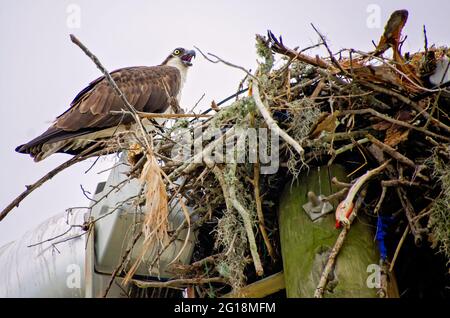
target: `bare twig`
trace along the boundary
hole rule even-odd
[[[257,108],[264,118],[269,128],[270,129],[281,137],[298,152],[302,161],[304,158],[304,150],[302,146],[285,132],[285,131],[281,129],[272,117],[261,99],[260,92],[259,93],[258,83],[253,82],[253,88],[254,98]]]
[[[385,152],[400,162],[411,167],[415,170],[415,175],[426,181],[430,181],[428,177],[421,174],[421,171],[427,167],[423,165],[417,165],[410,159],[400,153],[393,148],[383,143],[368,133],[367,137],[372,143],[376,145]]]
[[[442,140],[449,142],[450,138],[430,131],[421,127],[419,127],[415,126],[403,121],[394,119],[386,115],[380,113],[373,109],[360,109],[356,110],[345,110],[341,111],[339,115],[342,116],[349,114],[371,114],[384,120],[400,126],[412,129],[423,133],[429,136]]]
[[[203,93],[201,97],[199,98],[195,104],[188,112],[189,113],[193,113],[196,108],[200,103],[206,95],[206,93]],[[202,113],[201,115],[203,115]]]
[[[68,168],[76,163],[86,160],[88,158],[103,154],[105,150],[99,151],[88,155],[87,154],[98,146],[98,144],[95,144],[84,151],[78,155],[75,156],[52,170],[34,183],[26,186],[26,190],[13,200],[8,206],[4,208],[0,214],[0,221],[4,219],[14,207],[18,207],[21,202],[30,194],[35,190],[41,186],[46,182],[62,171]]]
[[[289,57],[321,68],[326,69],[332,68],[332,65],[331,65],[322,59],[317,56],[314,58],[296,51],[288,48],[279,40],[275,37],[271,31],[268,31],[268,36],[271,43],[271,48],[274,52],[285,55]]]
[[[199,51],[204,58],[210,62],[216,64],[220,62],[228,66],[241,70],[247,74],[247,76],[251,77],[252,79],[257,80],[255,76],[248,71],[248,70],[243,67],[229,62],[222,59],[216,55],[211,53],[206,53],[209,55],[217,59],[215,60],[213,60],[203,53],[198,47],[194,46],[195,49]]]
[[[414,218],[415,217],[415,213],[412,205],[408,198],[405,190],[401,187],[397,187],[396,190],[401,203],[405,212],[409,225],[410,230],[414,237],[415,243],[415,244],[419,246],[422,242],[422,235],[423,229],[419,229],[418,225]]]
[[[145,133],[145,129],[139,117],[135,108],[129,102],[126,97],[120,89],[110,74],[95,55],[82,43],[72,34],[70,36],[71,41],[79,47],[94,63],[101,72],[102,72],[109,84],[122,101],[124,105],[132,114],[134,119],[139,127],[143,137],[146,143],[147,149],[148,151],[152,151],[151,150],[150,144],[147,138],[147,134]]]
[[[117,275],[121,273],[123,269],[123,267],[134,247],[143,234],[143,232],[139,231],[134,238],[130,247],[124,253],[121,261],[115,269],[112,274],[107,287],[103,295],[103,298],[106,298],[111,287]]]
[[[328,202],[332,201],[336,199],[340,199],[346,195],[348,193],[349,189],[349,188],[346,187],[324,198],[323,197],[323,201],[328,201]]]
[[[406,226],[405,230],[398,244],[393,257],[389,268],[389,272],[393,272],[392,271],[395,265],[395,263],[401,248],[406,238],[409,231],[409,226]]]
[[[450,133],[450,127],[446,125],[437,119],[433,117],[421,108],[420,105],[415,102],[407,97],[401,94],[394,91],[369,82],[365,82],[361,84],[380,93],[382,93],[394,97],[402,102],[407,105],[410,106],[420,114],[424,116],[424,117],[432,122],[440,128],[444,130],[448,133]]]
[[[320,33],[314,25],[314,24],[311,23],[311,25],[314,30],[319,36],[320,37],[323,44],[327,50],[329,54],[330,60],[332,61],[333,65],[337,67],[343,74],[348,74],[348,72],[344,70],[338,61],[337,61],[328,45],[326,40],[324,36]]]
[[[385,186],[382,187],[382,192],[376,206],[374,210],[374,213],[376,216],[381,208],[381,206],[384,201],[387,191],[387,187]]]
[[[175,257],[168,265],[168,266],[176,262],[178,259],[182,254],[186,247],[190,237],[191,229],[191,222],[189,212],[184,202],[183,203],[183,199],[180,195],[178,202],[179,203],[181,207],[187,223],[187,228],[188,230],[182,247]]]
[[[182,118],[207,118],[211,117],[211,115],[205,114],[193,114],[173,113],[174,114],[166,113],[152,113],[140,112],[136,112],[137,115],[141,118],[145,118],[149,119],[158,118],[175,119]],[[111,111],[112,114],[120,114],[127,113],[127,111]]]
[[[263,212],[260,191],[260,174],[259,151],[259,146],[257,143],[256,148],[256,152],[257,156],[256,161],[253,165],[253,180],[251,181],[254,188],[254,194],[256,205],[257,214],[258,218],[260,231],[267,249],[268,253],[274,262],[276,258],[274,251],[266,230],[265,223],[264,213]],[[254,126],[254,116],[251,117],[252,126]]]
[[[40,245],[44,243],[53,241],[69,233],[72,229],[77,228],[85,229],[85,225],[71,225],[67,230],[62,233],[48,239],[46,239],[42,241],[28,245],[27,247],[34,247]],[[70,238],[74,238],[73,236]],[[79,235],[78,233],[77,235]]]

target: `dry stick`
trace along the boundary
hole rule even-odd
[[[354,148],[355,146],[364,144],[365,143],[369,142],[370,141],[366,138],[363,138],[353,143],[345,145],[335,151],[335,155],[338,155],[343,153]]]
[[[262,205],[259,186],[260,172],[260,167],[259,160],[257,160],[254,165],[254,177],[252,183],[253,183],[255,200],[256,200],[256,207],[259,227],[265,244],[268,252],[268,253],[274,262],[276,259],[274,251],[269,239],[266,229],[265,224],[264,213],[263,215]],[[258,148],[256,151],[258,152]]]
[[[72,34],[70,34],[71,41],[79,47],[94,63],[97,67],[103,74],[105,78],[111,87],[121,100],[126,107],[132,114],[134,119],[138,125],[145,141],[147,147],[147,151],[151,152],[151,148],[148,140],[147,135],[137,112],[135,108],[128,101],[126,97],[120,89],[105,67],[101,63],[97,57],[83,44]]]
[[[223,253],[218,253],[206,257],[193,263],[189,265],[189,267],[196,268],[202,268],[209,263],[214,263],[216,260],[217,259],[223,256]]]
[[[147,137],[147,135],[140,118],[136,110],[128,101],[126,97],[120,89],[105,67],[101,63],[95,55],[72,34],[70,36],[72,42],[82,49],[85,54],[90,58],[101,72],[102,72],[109,84],[122,101],[126,108],[131,112],[134,119],[139,128],[146,145],[146,150],[148,154],[152,155],[153,153],[152,148]],[[112,283],[112,280],[109,286],[108,291]],[[114,275],[112,279],[114,281]],[[105,292],[106,297],[107,292]]]
[[[84,155],[99,145],[95,144],[81,153],[81,154],[75,156],[52,170],[34,183],[26,186],[26,190],[17,197],[5,208],[4,208],[0,214],[0,221],[4,219],[14,207],[18,207],[21,202],[30,194],[35,190],[41,186],[47,181],[54,177],[55,175],[68,168],[74,164],[82,161],[94,156],[99,155],[104,151],[99,151],[90,155],[86,157]]]
[[[214,166],[214,164],[211,160],[209,163],[208,161],[208,166],[213,169],[212,170],[220,185],[221,186],[224,197],[226,207],[229,213],[232,211],[232,204],[231,199],[229,195],[229,190],[222,171],[218,166]]]
[[[32,247],[40,245],[44,243],[53,241],[63,236],[69,232],[74,228],[78,227],[86,231],[86,227],[87,228],[105,217],[113,213],[119,209],[119,207],[115,207],[114,209],[104,214],[96,219],[86,222],[82,225],[71,225],[67,230],[62,233],[50,238],[27,246],[28,247]],[[112,188],[108,193],[104,195],[96,201],[89,207],[83,207],[75,208],[73,207],[66,210],[67,211],[77,209],[85,209],[91,211],[93,207],[99,203],[109,195],[112,191],[117,190],[119,186],[125,182],[129,181],[129,179],[125,179],[125,180],[121,182],[117,185]],[[65,238],[56,242],[51,245],[55,245],[69,240],[74,239],[89,232],[85,232],[80,234],[79,234]],[[126,200],[130,200],[135,197],[132,197]]]
[[[409,231],[409,225],[407,225],[403,234],[398,244],[396,249],[391,263],[389,268],[389,272],[392,272],[393,269],[397,258],[401,248],[406,238]]]
[[[255,237],[253,231],[252,221],[250,217],[250,214],[240,202],[237,198],[236,194],[236,190],[234,184],[230,184],[229,189],[230,197],[234,208],[238,211],[242,218],[247,235],[249,243],[250,249],[256,272],[257,276],[263,276],[264,272],[258,252]],[[236,165],[235,163],[230,166],[231,174],[234,176],[236,173]]]
[[[180,194],[178,201],[182,209],[184,215],[187,222],[187,229],[188,229],[183,246],[175,257],[167,266],[169,266],[177,261],[180,256],[181,256],[185,249],[189,240],[191,232],[191,222],[189,212],[184,202],[183,203],[183,198]]]
[[[185,218],[172,235],[170,239],[158,252],[153,261],[148,267],[152,269],[160,258],[161,256],[167,249],[171,244],[177,240],[182,230],[183,231],[187,226],[187,219]],[[207,213],[206,215],[196,222],[196,223],[201,224],[206,220],[207,216]],[[196,212],[192,212],[190,217],[193,217],[195,213]]]
[[[297,59],[302,62],[325,69],[331,68],[331,65],[322,59],[317,56],[313,58],[309,56],[288,48],[281,43],[280,42],[276,43],[274,39],[274,35],[269,31],[269,36],[271,43],[272,41],[271,49],[275,52],[280,54],[285,55],[293,59]]]
[[[413,219],[414,221],[418,221],[419,220],[425,216],[431,214],[432,210],[430,210],[434,203],[435,202],[431,202],[428,206],[423,209],[418,213],[417,214]],[[439,196],[435,199],[437,200],[439,197]]]
[[[106,297],[116,277],[122,269],[125,262],[131,252],[141,236],[142,236],[143,232],[141,230],[135,237],[131,245],[125,252],[120,263],[119,264],[115,269],[111,275],[108,285],[103,295],[103,298],[107,298]]]
[[[401,154],[393,148],[383,143],[368,133],[367,137],[371,142],[387,153],[395,159],[402,163],[411,167],[416,170],[415,171],[416,175],[425,181],[429,181],[428,177],[421,174],[421,170],[422,170],[427,167],[423,165],[416,165],[412,160]]]
[[[417,168],[416,164],[411,160],[398,152],[393,148],[385,144],[374,137],[368,133],[367,137],[372,143],[376,145],[384,151],[400,162],[413,168]]]
[[[356,114],[360,115],[367,114],[371,114],[384,120],[391,123],[418,131],[430,136],[433,137],[449,142],[450,138],[437,134],[427,130],[422,127],[418,127],[402,121],[394,119],[386,115],[382,114],[378,112],[373,109],[361,109],[359,110],[346,110],[340,111],[339,116],[344,116],[348,114]]]
[[[74,157],[60,165],[48,173],[37,181],[31,185],[26,185],[26,190],[17,197],[5,208],[4,208],[0,214],[0,221],[7,216],[10,211],[15,207],[18,207],[21,201],[23,201],[28,195],[57,174],[62,171],[76,163],[85,159],[78,156]]]
[[[321,79],[317,85],[313,92],[310,96],[309,99],[313,100],[318,99],[319,96],[324,87],[326,86],[325,81],[324,79]]]
[[[361,51],[355,50],[352,51],[363,56],[368,57],[375,59],[380,62],[384,65],[391,69],[395,72],[399,74],[402,78],[406,78],[407,81],[420,90],[432,93],[440,91],[437,89],[429,89],[422,86],[418,84],[405,73],[389,63],[386,62],[387,59],[369,54]],[[351,51],[349,50],[347,49],[347,51]]]
[[[415,214],[414,209],[411,203],[407,197],[406,191],[401,187],[397,187],[396,190],[402,206],[407,218],[412,235],[413,233],[415,243],[416,245],[420,245],[422,241],[422,237],[421,232],[426,231],[423,229],[419,229],[415,220]]]
[[[222,257],[226,254],[222,253],[218,253],[206,257],[191,264],[187,265],[178,264],[179,266],[177,269],[177,273],[187,274],[196,271],[202,270],[209,264],[214,264],[216,260],[220,257]]]
[[[407,199],[406,192],[402,187],[403,186],[398,186],[396,189],[398,197],[399,197],[404,211],[405,211],[406,216],[412,233],[415,238],[415,240],[418,244],[422,240],[421,231],[425,231],[422,229],[418,229],[416,225],[415,215],[414,214],[414,210],[409,200]],[[391,164],[387,168],[387,173],[390,178],[395,178],[395,170]],[[375,159],[380,163],[385,159],[383,159],[376,155],[375,151],[369,149]],[[380,151],[382,149],[374,145],[374,146]]]
[[[251,182],[254,188],[254,195],[255,197],[259,228],[268,252],[268,253],[274,262],[276,257],[272,246],[269,239],[265,225],[265,220],[263,211],[262,206],[260,191],[260,173],[259,150],[259,146],[260,145],[256,144],[256,161],[253,166],[253,179]],[[255,120],[254,115],[252,113],[251,118],[252,127],[256,124],[254,122]]]
[[[344,223],[346,225],[350,225],[350,222],[348,213],[355,214],[352,211],[354,205],[353,201],[357,194],[364,185],[373,177],[377,175],[383,171],[389,164],[390,160],[389,160],[376,168],[368,171],[357,179],[350,188],[348,193],[345,199],[341,201],[336,210],[336,221]]]
[[[299,153],[302,160],[304,159],[304,150],[300,144],[291,137],[283,130],[282,130],[271,116],[269,111],[262,101],[259,91],[258,84],[259,83],[253,82],[253,89],[254,99],[257,107],[259,111],[262,115],[266,122],[269,129],[276,133],[281,137]]]
[[[235,127],[233,126],[224,134],[210,143],[205,147],[203,149],[200,153],[198,153],[181,166],[176,169],[170,173],[169,178],[172,180],[177,178],[180,173],[184,173],[187,174],[191,172],[201,163],[205,161],[205,158],[209,158],[209,156],[216,146],[221,144],[229,138],[234,135],[235,131]]]
[[[194,111],[196,108],[200,103],[206,95],[206,93],[203,93],[202,95],[192,108],[187,112],[190,113],[194,114]],[[204,115],[206,114],[202,114],[200,115]],[[211,114],[210,116],[212,116]]]
[[[345,239],[351,227],[344,227],[338,237],[333,248],[330,253],[327,263],[323,271],[318,285],[316,289],[314,294],[314,298],[322,298],[327,284],[329,275],[333,269],[337,257],[343,245]],[[355,204],[354,211],[350,219],[351,223],[356,216],[356,215],[363,202],[364,198],[366,194],[366,188],[362,190]]]
[[[333,177],[331,181],[332,183],[333,184],[340,187],[346,188],[350,188],[352,185],[351,183],[347,183],[340,181],[335,177]]]
[[[379,199],[377,204],[374,210],[374,213],[376,216],[381,208],[381,206],[384,201],[387,191],[387,187],[385,186],[382,187],[382,192]]]
[[[46,239],[42,241],[28,245],[27,246],[28,248],[37,246],[57,239],[67,234],[74,228],[79,228],[84,229],[84,226],[86,225],[71,225],[67,230],[62,233],[48,239]],[[77,235],[79,235],[78,233]]]
[[[307,147],[319,146],[325,142],[338,141],[343,141],[351,139],[357,139],[364,138],[367,134],[370,131],[366,130],[359,130],[357,131],[345,132],[329,134],[325,134],[314,140],[306,139],[303,141],[302,146]],[[357,143],[364,143],[366,142],[362,140]]]
[[[158,118],[175,119],[180,118],[208,118],[212,116],[213,115],[205,114],[184,114],[180,113],[180,114],[176,113],[172,114],[166,113],[152,113],[140,112],[136,112],[139,117],[141,118],[145,118],[149,119]],[[123,111],[112,111],[109,113],[116,114],[123,114],[128,112],[126,111],[121,110]]]
[[[337,61],[328,45],[324,36],[318,31],[314,25],[314,24],[311,23],[311,25],[315,32],[318,34],[322,41],[322,43],[325,47],[329,54],[330,59],[335,66],[344,74],[348,74],[348,72],[344,70],[338,61]]]
[[[258,253],[257,248],[255,237],[253,232],[252,225],[248,211],[241,205],[236,196],[236,192],[234,186],[232,185],[229,186],[225,180],[223,173],[217,166],[214,166],[213,171],[219,182],[222,188],[226,205],[229,211],[234,207],[238,212],[243,220],[244,226],[247,236],[249,244],[251,254],[255,268],[256,273],[260,276],[264,273],[261,261]],[[230,164],[231,174],[235,176],[236,164]]]
[[[425,187],[427,186],[420,183],[402,179],[395,179],[393,180],[383,180],[381,183],[381,184],[384,188],[387,187],[392,187],[401,185],[408,186]]]
[[[360,84],[383,94],[385,94],[396,98],[405,104],[412,107],[414,109],[419,113],[423,115],[426,119],[430,120],[440,128],[445,130],[448,133],[450,133],[450,127],[442,123],[438,119],[434,118],[420,107],[420,105],[408,98],[396,92],[369,82],[365,82]]]
[[[214,277],[210,278],[198,278],[176,279],[163,282],[147,282],[136,280],[132,280],[133,283],[140,288],[182,288],[188,286],[188,285],[216,283],[227,283],[226,279],[222,277]]]
[[[204,58],[210,62],[216,64],[220,62],[228,66],[241,70],[247,74],[247,76],[252,77],[250,78],[256,79],[254,75],[253,75],[247,70],[243,67],[229,62],[224,60],[217,56],[211,53],[209,53],[207,54],[217,59],[216,61],[213,60],[208,57],[201,51],[198,47],[194,46],[195,49],[199,51]]]
[[[323,197],[323,201],[328,201],[328,202],[332,201],[336,199],[340,199],[346,195],[348,193],[349,189],[349,188],[346,187],[334,193],[329,195],[324,198]]]

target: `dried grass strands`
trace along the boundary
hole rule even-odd
[[[125,277],[123,284],[127,284],[131,279],[141,263],[145,255],[152,246],[157,242],[160,247],[168,236],[168,216],[169,212],[168,205],[168,198],[164,181],[163,180],[163,173],[153,153],[149,152],[147,154],[147,161],[141,174],[140,181],[145,184],[146,214],[143,224],[142,231],[144,235],[144,239],[141,252],[137,260],[132,266]]]

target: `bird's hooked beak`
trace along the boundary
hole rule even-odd
[[[184,65],[188,66],[192,66],[192,58],[195,58],[196,56],[196,52],[193,50],[187,50],[181,57],[181,59]]]

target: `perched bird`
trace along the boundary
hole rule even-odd
[[[25,144],[16,147],[17,152],[31,155],[37,163],[54,153],[65,153],[75,155],[90,147],[97,141],[111,137],[115,132],[127,130],[134,121],[131,115],[125,115],[113,112],[126,109],[123,103],[103,76],[93,81],[76,96],[66,111],[56,118],[55,122],[44,133]],[[159,113],[172,112],[172,104],[178,105],[188,69],[192,64],[192,58],[196,56],[195,51],[177,47],[159,66],[144,66],[121,68],[110,73],[112,77],[131,104],[139,112]]]

